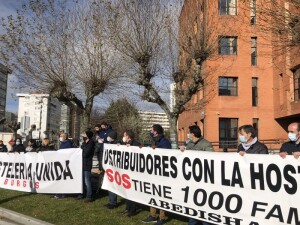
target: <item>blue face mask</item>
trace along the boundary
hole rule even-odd
[[[292,141],[294,142],[298,140],[297,135],[293,133],[289,132],[288,134],[288,138]]]
[[[154,133],[150,132],[150,134],[149,134],[152,139],[154,137]]]
[[[20,145],[21,143],[20,142],[16,142],[16,145]]]
[[[247,143],[247,141],[245,137],[241,135],[239,137],[240,142],[245,143]]]

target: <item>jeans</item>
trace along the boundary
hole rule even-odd
[[[108,191],[109,199],[109,204],[116,206],[117,206],[117,195],[115,193]]]
[[[188,225],[212,225],[209,223],[204,221],[200,221],[193,218],[189,218],[189,220]]]
[[[126,200],[126,210],[128,210],[128,213],[135,213],[136,211],[136,203],[135,202],[130,200]]]
[[[86,198],[91,199],[92,199],[92,183],[91,181],[92,175],[90,171],[84,171],[84,180],[86,191]]]

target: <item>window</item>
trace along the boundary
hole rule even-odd
[[[237,96],[238,88],[238,78],[230,77],[219,77],[219,96]]]
[[[250,23],[251,25],[255,25],[256,23],[256,0],[250,0]]]
[[[224,36],[226,37],[220,37],[219,42],[219,54],[224,55],[237,55],[237,37],[228,37]]]
[[[219,118],[219,147],[222,148],[237,148],[238,128],[238,119],[234,118]]]
[[[259,119],[257,118],[253,118],[253,127],[256,131],[257,136],[258,138],[258,125]]]
[[[258,79],[256,78],[252,78],[252,106],[257,106],[258,104]]]
[[[300,83],[300,68],[298,68],[298,69],[294,71],[293,75],[294,81],[294,100],[296,101],[300,100],[300,89],[299,91]]]
[[[253,66],[257,66],[257,37],[251,37],[251,65]]]
[[[219,15],[237,15],[237,7],[236,0],[219,0],[219,5],[218,7]]]

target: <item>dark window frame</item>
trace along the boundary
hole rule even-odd
[[[219,118],[219,148],[237,148],[238,144],[238,118]]]
[[[236,36],[220,36],[219,39],[219,54],[222,55],[237,55],[238,43],[238,37]]]
[[[256,0],[250,0],[250,25],[256,25]]]
[[[253,77],[251,81],[252,81],[252,105],[253,107],[257,107],[258,105],[258,79],[259,78]],[[254,85],[254,81],[255,79],[255,83]]]
[[[218,14],[221,15],[228,15],[233,16],[237,15],[237,0],[222,0],[218,0]],[[233,8],[234,13],[232,15],[231,12]],[[235,2],[233,3],[231,3],[231,1]],[[231,6],[231,4],[235,5],[233,6]]]
[[[296,101],[300,100],[300,68],[299,68],[293,71],[293,77],[294,93],[294,101]]]
[[[219,96],[238,96],[238,77],[228,77],[221,76],[218,80],[218,90]],[[222,81],[221,80],[221,79],[225,81],[226,79],[226,85],[220,85]],[[230,83],[234,84],[236,85],[230,85]],[[230,81],[231,78],[232,80],[232,82],[228,82]]]
[[[251,66],[257,66],[257,37],[251,37]]]

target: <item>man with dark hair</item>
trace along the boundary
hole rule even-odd
[[[280,149],[280,156],[285,159],[286,155],[294,155],[295,158],[298,158],[300,155],[300,123],[296,122],[292,122],[288,127],[288,137],[290,140],[289,142],[285,142]]]
[[[151,129],[150,131],[150,135],[152,138],[152,148],[159,148],[170,149],[172,148],[171,145],[170,141],[166,138],[164,136],[164,130],[161,125],[157,124],[154,124]],[[157,219],[157,209],[153,207],[150,207],[150,216],[149,216],[145,219],[141,221],[144,223],[155,223],[155,225],[161,225],[165,223],[166,223],[166,218],[165,211],[160,209],[159,212],[159,219]]]
[[[125,130],[122,140],[123,144],[125,144],[127,146],[141,146],[139,142],[135,140],[134,133],[133,131],[129,130]],[[135,202],[130,200],[126,200],[126,209],[121,213],[123,214],[127,214],[128,217],[131,217],[135,215],[137,209],[136,204]]]
[[[194,125],[189,127],[189,139],[190,139],[186,147],[182,146],[180,148],[181,151],[184,151],[185,149],[190,150],[210,151],[214,151],[211,143],[202,137],[201,132],[200,128],[196,125]]]
[[[170,141],[166,138],[164,136],[164,130],[161,125],[157,124],[154,124],[151,129],[150,131],[150,135],[152,138],[152,147],[155,148],[162,148],[171,149],[171,145]]]
[[[237,153],[238,151],[239,153],[239,154],[243,156],[245,153],[250,154],[268,154],[268,148],[263,143],[259,142],[256,136],[256,131],[253,127],[252,125],[244,125],[240,127],[239,128],[239,139],[241,143],[238,147]]]
[[[7,147],[8,146],[4,145],[2,140],[0,140],[0,152],[8,152]]]
[[[107,143],[107,138],[109,133],[112,131],[111,126],[109,126],[106,122],[102,122],[100,125],[100,130],[98,134],[97,141],[97,157],[99,164],[99,170],[102,171],[103,171],[102,161],[103,153],[104,143]]]
[[[211,143],[202,137],[201,132],[200,128],[196,125],[194,125],[189,127],[189,139],[190,139],[186,147],[185,146],[181,146],[180,149],[182,152],[186,150],[209,151],[214,151],[213,147]],[[204,225],[209,225],[211,224],[203,221],[200,221],[193,218],[189,218],[189,220],[188,225],[195,225],[199,224]]]
[[[91,172],[92,168],[92,164],[94,153],[94,141],[92,140],[93,136],[94,135],[92,131],[88,130],[82,135],[83,137],[83,144],[81,145],[82,153],[82,161],[83,177],[84,185],[86,192],[86,197],[84,201],[86,203],[88,203],[92,201],[92,176]],[[77,198],[82,198],[82,195]]]

